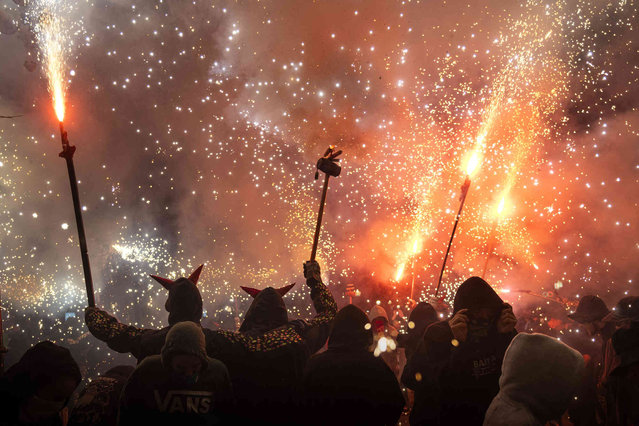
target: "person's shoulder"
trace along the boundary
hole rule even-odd
[[[161,355],[151,355],[146,357],[140,362],[136,368],[137,371],[146,371],[155,369],[162,366],[162,362]]]
[[[450,326],[447,320],[439,321],[432,324],[427,328],[424,335],[425,339],[430,341],[437,342],[447,342],[451,340],[452,332]]]
[[[207,369],[212,372],[227,372],[227,368],[225,364],[219,360],[217,359],[208,357],[207,360]]]
[[[307,362],[307,364],[311,364],[319,365],[328,362],[333,362],[331,361],[335,359],[335,354],[331,351],[328,350],[323,352],[312,355]]]

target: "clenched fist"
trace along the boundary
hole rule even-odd
[[[317,261],[308,261],[304,263],[303,268],[304,272],[304,276],[307,280],[311,278],[316,281],[321,282],[321,277],[320,266]]]

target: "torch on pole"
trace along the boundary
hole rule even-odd
[[[64,129],[63,122],[59,122],[62,146],[62,152],[58,155],[66,160],[66,161],[72,196],[81,252],[84,275],[89,307],[95,307],[95,302],[93,284],[90,266],[87,246],[78,189],[77,180],[73,160],[73,156],[77,147],[69,145],[67,133]]]
[[[460,202],[460,206],[455,219],[454,225],[445,255],[438,282],[435,294],[435,297],[437,297],[441,284],[447,260],[461,215],[471,182],[469,175],[467,175],[464,183],[461,188]]]
[[[318,160],[316,167],[315,179],[319,179],[319,170],[326,174],[325,175],[318,216],[314,237],[310,261],[315,261],[318,245],[320,232],[329,182],[329,178],[332,176],[337,177],[341,172],[341,167],[337,163],[340,159],[336,158],[343,152],[341,150],[337,151],[334,151],[334,146],[329,146],[323,157]]]

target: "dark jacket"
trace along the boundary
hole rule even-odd
[[[57,382],[62,378],[67,377],[73,379],[78,385],[81,380],[81,374],[78,366],[68,350],[49,341],[43,341],[28,349],[18,362],[10,368],[0,380],[0,425],[17,425],[24,424],[51,425],[62,425],[59,412],[66,406],[66,402],[62,402],[57,410],[53,411],[47,418],[37,423],[21,423],[21,411],[31,416],[35,414],[30,407],[41,405],[35,397],[38,388]]]
[[[200,327],[191,322],[183,322],[175,325],[167,336],[166,342],[161,355],[155,355],[145,358],[137,367],[129,379],[122,393],[119,421],[119,425],[166,424],[195,425],[209,425],[230,424],[233,410],[233,398],[231,384],[227,368],[219,361],[206,356],[205,340]],[[189,383],[171,369],[171,360],[173,356],[181,353],[194,354],[202,359],[202,367],[196,383]]]
[[[308,277],[307,284],[311,289],[311,296],[317,315],[309,320],[297,320],[289,321],[283,300],[272,287],[261,291],[248,310],[239,332],[203,329],[208,355],[223,362],[229,370],[238,406],[244,407],[240,412],[249,417],[248,421],[280,423],[289,414],[295,388],[299,383],[308,357],[323,346],[328,336],[331,322],[337,311],[336,303],[324,283]],[[91,309],[86,311],[86,322],[89,329],[96,338],[106,342],[109,347],[119,352],[130,352],[140,360],[145,354],[160,353],[162,339],[171,327],[160,330],[146,330],[119,323],[116,318],[99,309]]]
[[[617,366],[611,371],[605,384],[606,394],[606,425],[639,425],[639,323],[633,323],[630,329],[618,329],[612,337],[612,344],[619,362]]]
[[[299,424],[321,425],[396,425],[405,403],[396,378],[385,362],[371,353],[372,335],[370,328],[364,328],[368,323],[365,313],[353,305],[348,305],[337,314],[328,344],[328,351],[311,357],[305,372],[302,388],[302,416],[299,420]]]
[[[69,426],[115,426],[117,423],[120,395],[124,386],[135,367],[122,365],[111,368],[103,375],[91,381],[80,393],[76,403],[69,417]]]
[[[85,321],[90,332],[97,338],[107,343],[110,348],[121,353],[131,353],[139,362],[147,356],[159,354],[163,346],[168,332],[174,324],[184,321],[191,321],[200,325],[203,307],[201,295],[195,283],[185,278],[179,278],[169,289],[169,295],[165,304],[165,308],[169,313],[169,326],[159,329],[143,329],[120,323],[113,317],[106,312],[99,309],[90,307],[85,310]]]
[[[398,337],[398,345],[405,348],[405,355],[407,360],[412,357],[423,338],[424,333],[427,327],[437,321],[438,318],[435,309],[428,302],[419,302],[411,312],[409,316],[408,331],[406,334],[400,334]]]
[[[482,327],[469,326],[468,337],[465,342],[455,341],[448,321],[437,322],[428,327],[415,355],[409,360],[402,375],[402,382],[409,388],[415,390],[415,401],[411,415],[411,425],[428,425],[432,424],[449,425],[457,424],[472,425],[481,425],[487,408],[499,390],[499,380],[504,352],[517,332],[502,334],[497,332],[496,323],[504,303],[490,286],[482,278],[474,277],[464,282],[457,291],[454,302],[454,314],[463,309],[473,310],[490,307],[495,313],[494,320]]]

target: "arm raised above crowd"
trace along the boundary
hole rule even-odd
[[[87,307],[85,310],[85,321],[88,328],[92,335],[98,339],[106,343],[112,349],[121,353],[130,353],[135,357],[139,359],[141,355],[141,339],[144,334],[156,332],[153,330],[147,330],[120,323],[117,319],[104,310],[94,307]]]
[[[307,286],[311,289],[311,298],[316,312],[316,316],[309,320],[297,320],[292,322],[298,332],[304,339],[312,354],[318,351],[323,346],[327,339],[330,331],[330,326],[337,312],[337,305],[331,293],[321,279],[320,266],[316,261],[309,261],[304,264],[304,274]]]

